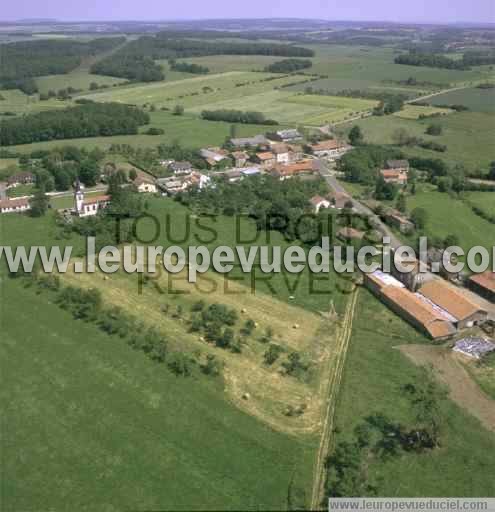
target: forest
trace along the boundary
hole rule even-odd
[[[151,58],[135,55],[129,55],[118,53],[96,63],[91,68],[91,73],[116,77],[121,78],[125,78],[132,81],[143,82],[161,81],[165,78],[161,66],[157,65]]]
[[[51,140],[129,134],[137,134],[139,126],[149,123],[149,115],[134,107],[115,103],[98,104],[89,102],[77,106],[55,111],[47,111],[6,120],[0,121],[0,144],[4,146]]]
[[[308,59],[285,59],[269,65],[265,69],[265,71],[275,73],[289,73],[297,71],[308,68],[312,66],[312,61]]]
[[[32,77],[67,73],[78,67],[83,57],[93,55],[110,50],[126,41],[124,37],[104,37],[85,42],[70,40],[53,40],[23,41],[2,45],[2,57],[0,61],[0,87],[7,89],[20,89],[27,94],[34,94],[38,89]]]

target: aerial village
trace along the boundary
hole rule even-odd
[[[223,179],[229,183],[235,183],[252,176],[270,175],[282,181],[293,178],[312,180],[322,176],[328,183],[328,194],[310,197],[309,206],[315,215],[323,208],[352,211],[365,215],[381,237],[397,234],[408,235],[416,229],[411,219],[392,207],[385,207],[376,200],[357,200],[337,184],[336,162],[353,147],[345,141],[325,136],[314,142],[305,142],[302,134],[296,129],[287,129],[271,133],[239,138],[230,138],[223,147],[204,147],[198,153],[205,162],[206,169],[195,169],[190,161],[160,160],[157,165],[161,168],[160,178],[138,168],[132,182],[125,185],[134,187],[136,192],[171,197],[193,188],[200,190],[214,184],[214,179]],[[453,350],[475,359],[495,350],[491,337],[495,335],[495,273],[490,271],[473,275],[448,273],[443,265],[444,250],[430,248],[426,263],[416,261],[404,263],[412,266],[412,270],[402,271],[392,264],[390,274],[380,270],[363,276],[362,284],[395,313],[434,341],[453,340]],[[85,197],[84,186],[78,182],[74,183],[73,207],[59,211],[67,218],[95,216],[111,202],[111,196],[104,194]],[[30,209],[30,198],[1,199],[3,192],[18,186],[34,183],[35,175],[29,172],[22,172],[10,177],[6,183],[0,184],[0,213],[24,212]],[[407,185],[410,168],[408,160],[389,160],[379,172],[384,182],[403,188]],[[363,241],[365,232],[348,225],[338,231],[338,238],[344,242]]]

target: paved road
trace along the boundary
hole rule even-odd
[[[370,217],[373,225],[382,235],[390,238],[391,247],[395,249],[403,245],[403,243],[379,217],[370,209],[351,196],[350,196],[355,210],[358,213]],[[330,187],[334,192],[343,193],[350,195],[339,182],[329,169],[327,164],[323,159],[318,159],[317,163],[320,174],[327,182]]]

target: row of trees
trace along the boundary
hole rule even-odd
[[[195,74],[206,74],[210,71],[208,67],[199,65],[194,63],[180,62],[176,62],[174,59],[170,59],[169,64],[170,62],[170,69],[174,71],[190,73]]]
[[[0,61],[0,84],[2,88],[20,89],[27,94],[34,94],[38,90],[33,77],[56,74],[64,74],[76,68],[80,63],[83,57],[100,53],[111,49],[124,42],[124,37],[106,37],[91,40],[87,42],[72,40],[51,40],[23,41],[2,45],[2,57]]]
[[[0,144],[5,146],[19,144],[23,144],[41,141],[87,137],[136,134],[139,126],[149,123],[149,115],[137,108],[116,103],[104,103],[98,104],[89,102],[77,106],[55,111],[46,111],[1,121],[0,126]]]
[[[417,51],[412,51],[406,54],[400,55],[395,58],[395,63],[400,64],[413,66],[430,67],[448,69],[466,70],[468,67],[463,60],[454,60],[439,54],[429,53]]]
[[[312,61],[308,59],[283,59],[285,60],[278,61],[266,66],[265,71],[275,73],[290,73],[304,69],[310,68],[312,65]]]
[[[201,116],[203,119],[211,121],[223,121],[231,123],[252,124],[276,125],[279,123],[274,120],[265,118],[264,113],[253,111],[245,111],[221,109],[212,111],[206,110],[202,111]]]

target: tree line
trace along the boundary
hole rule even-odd
[[[265,71],[275,73],[290,73],[304,69],[312,67],[312,61],[308,59],[283,59],[285,60],[278,61],[266,66]]]
[[[251,124],[276,125],[279,123],[274,120],[265,118],[264,113],[253,111],[243,111],[222,109],[213,111],[207,110],[202,111],[201,116],[203,119],[211,121],[223,121],[232,123]]]
[[[195,74],[206,74],[210,71],[208,67],[199,65],[194,63],[181,62],[177,62],[173,59],[169,59],[170,69],[174,71],[190,73]]]
[[[133,134],[138,133],[138,127],[149,123],[149,115],[137,108],[116,103],[100,103],[86,102],[77,106],[59,110],[47,111],[6,120],[0,121],[0,144],[5,146],[19,144],[24,144],[41,141],[87,137]]]
[[[113,76],[111,77],[125,78],[131,81],[144,82],[160,81],[164,80],[165,76],[163,72],[162,67],[155,63],[152,58],[138,55],[131,55],[124,53],[117,52],[116,54],[97,62],[91,66],[90,71],[95,74]]]
[[[27,94],[35,94],[38,89],[33,77],[58,74],[65,74],[79,66],[83,57],[97,54],[111,49],[125,42],[125,37],[109,37],[95,39],[85,42],[70,40],[52,40],[24,41],[6,44],[2,45],[2,57],[0,61],[0,87],[7,89],[20,89]]]

